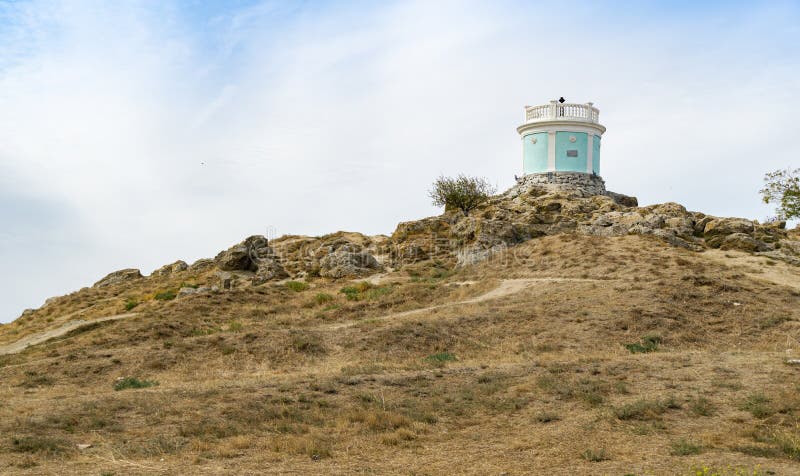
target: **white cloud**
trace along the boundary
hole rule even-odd
[[[263,233],[272,225],[281,233],[319,234],[342,229],[389,234],[397,222],[434,213],[424,191],[436,174],[482,174],[506,188],[521,165],[516,129],[525,105],[564,95],[576,101],[594,101],[601,109],[601,120],[609,129],[604,141],[602,172],[612,190],[638,195],[643,204],[671,200],[714,214],[762,217],[769,211],[758,203],[757,190],[764,172],[796,162],[791,142],[800,94],[798,54],[798,9],[791,4],[677,12],[576,2],[557,7],[523,3],[405,2],[388,4],[288,7],[270,2],[189,19],[180,5],[50,2],[12,3],[0,16],[0,104],[0,207],[17,207],[33,196],[51,213],[35,207],[25,219],[40,226],[26,227],[17,213],[1,229],[4,251],[0,256],[16,272],[0,279],[0,287],[15,291],[0,307],[0,320],[8,320],[51,295],[67,292],[121,267],[141,267],[145,273],[165,262],[208,256],[251,233]]]

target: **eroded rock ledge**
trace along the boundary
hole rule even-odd
[[[275,280],[320,277],[335,279],[370,275],[384,270],[428,260],[438,260],[445,264],[461,266],[477,263],[522,242],[546,235],[573,234],[602,236],[647,235],[656,237],[671,245],[697,251],[712,248],[742,250],[800,265],[800,230],[786,230],[783,222],[763,224],[748,219],[717,217],[687,210],[676,202],[639,207],[636,198],[607,191],[601,178],[587,174],[559,174],[568,186],[540,183],[542,177],[529,175],[520,179],[517,185],[490,200],[466,216],[459,211],[448,211],[441,215],[399,224],[391,236],[367,236],[359,233],[339,232],[321,237],[285,236],[269,241],[265,236],[252,236],[220,253],[212,260],[198,260],[187,269],[195,272],[217,269],[227,277],[234,276],[238,281],[256,285]],[[105,286],[142,278],[138,270],[128,269],[111,273],[94,286]],[[179,261],[155,271],[153,276],[164,276],[187,268],[187,264]]]

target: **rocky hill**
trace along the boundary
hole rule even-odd
[[[793,474],[800,459],[800,367],[791,363],[800,337],[800,232],[778,224],[710,216],[670,203],[639,208],[634,197],[553,190],[523,181],[466,216],[458,211],[400,224],[390,237],[341,232],[323,236],[250,237],[209,259],[168,264],[146,276],[134,268],[113,272],[90,287],[50,300],[0,330],[0,472],[19,474],[261,474],[265,473],[378,474],[694,474],[695,468],[715,468],[705,474]]]

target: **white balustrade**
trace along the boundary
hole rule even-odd
[[[548,105],[530,106],[525,106],[525,119],[526,123],[538,122],[556,120],[564,120],[595,123],[599,122],[599,110],[590,103],[585,104],[565,103],[559,103],[556,101],[552,101]]]

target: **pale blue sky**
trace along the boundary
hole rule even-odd
[[[595,103],[608,130],[604,138],[601,171],[610,189],[638,196],[642,205],[674,200],[692,209],[718,215],[763,218],[771,211],[759,203],[758,192],[764,172],[800,164],[795,145],[800,115],[800,6],[797,2],[520,2],[508,1],[324,2],[198,1],[106,2],[54,1],[0,1],[0,282],[0,322],[15,319],[25,307],[39,307],[46,298],[90,285],[111,270],[134,266],[147,273],[167,262],[207,257],[252,233],[323,234],[341,229],[390,234],[397,222],[435,214],[425,191],[439,173],[482,175],[506,189],[521,168],[521,148],[515,129],[522,119],[522,106],[556,98]]]

